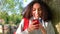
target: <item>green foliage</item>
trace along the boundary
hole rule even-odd
[[[22,17],[21,13],[23,8],[22,5],[23,3],[19,0],[1,0],[3,6],[2,7],[0,11],[0,19],[4,19],[5,23],[6,24],[10,24],[11,21],[13,24],[16,24],[20,23],[20,22],[22,18]]]

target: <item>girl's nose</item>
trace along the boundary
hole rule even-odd
[[[36,10],[36,14],[38,14],[38,10]]]

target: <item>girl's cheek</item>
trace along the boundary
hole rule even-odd
[[[35,11],[32,11],[32,15],[35,16]]]
[[[35,13],[35,11],[33,11],[33,16]]]

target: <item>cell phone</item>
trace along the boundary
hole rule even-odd
[[[36,24],[39,24],[39,20],[38,19],[34,19],[32,20],[37,22],[35,24],[34,22],[34,26]]]
[[[37,22],[34,23],[34,25],[39,24],[39,20],[37,19],[32,20]],[[36,26],[37,27],[40,27],[38,26],[40,25]],[[37,29],[39,28],[35,28]]]

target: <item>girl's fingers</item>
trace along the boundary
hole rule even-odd
[[[40,29],[44,28],[40,23],[39,26]]]
[[[35,24],[37,25],[33,25],[33,27],[34,29],[39,28],[39,24]]]
[[[40,26],[38,25],[40,24],[36,24],[36,25],[33,26],[35,27]]]
[[[33,21],[32,23],[33,25],[38,21]]]

